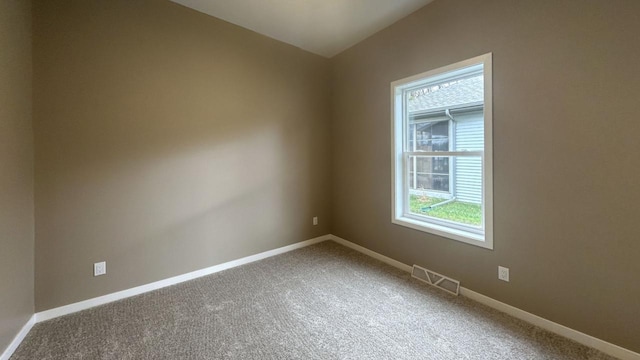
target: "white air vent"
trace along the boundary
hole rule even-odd
[[[447,277],[437,273],[421,267],[414,264],[412,271],[412,277],[436,287],[457,296],[459,293],[460,282]]]

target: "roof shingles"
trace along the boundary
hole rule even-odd
[[[472,77],[456,81],[445,87],[441,87],[434,91],[410,96],[407,103],[409,112],[417,112],[447,108],[451,108],[471,103],[482,102],[484,97],[484,80],[482,75]]]

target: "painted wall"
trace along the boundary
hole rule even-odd
[[[31,1],[0,0],[0,207],[0,354],[3,352],[34,312],[34,262],[33,258],[34,238],[33,152],[31,82],[32,75],[31,30]]]
[[[328,60],[167,1],[141,0],[74,0],[62,1],[40,0],[34,2],[34,100],[36,224],[36,311],[40,311],[156,281],[329,233],[329,161],[328,152],[329,64]],[[107,261],[107,275],[93,278],[93,262]],[[320,225],[312,226],[312,216],[319,216]]]
[[[460,280],[464,286],[527,311],[635,351],[640,351],[640,281],[640,223],[635,216],[640,212],[639,117],[640,71],[637,64],[639,58],[640,2],[634,0],[588,1],[550,0],[528,1],[496,0],[438,0],[332,59],[334,112],[331,129],[332,169],[332,233],[408,264],[417,264]],[[495,249],[492,251],[391,224],[390,83],[395,80],[493,51]],[[497,265],[511,268],[511,283],[497,281]]]

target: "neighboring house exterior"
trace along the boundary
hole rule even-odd
[[[433,86],[423,87],[413,91],[407,101],[409,120],[408,132],[410,151],[462,151],[483,150],[484,146],[483,115],[484,81],[481,73],[461,79]],[[441,157],[410,157],[409,186],[411,193],[446,199],[454,198],[459,201],[480,204],[482,199],[482,162],[480,158],[466,157],[453,159]]]

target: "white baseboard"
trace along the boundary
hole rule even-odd
[[[35,322],[41,322],[94,307],[148,292],[187,281],[249,263],[315,244],[332,238],[329,234],[322,236],[275,249],[242,258],[184,274],[162,280],[128,289],[94,298],[36,313],[35,318]]]
[[[460,291],[461,295],[505,313],[551,332],[570,339],[576,342],[596,349],[604,353],[618,358],[622,360],[640,360],[640,354],[586,334],[551,321],[491,298],[461,286]],[[407,272],[411,272],[412,267],[408,265],[368,249],[344,239],[334,235],[330,235],[331,240],[335,242],[350,248],[390,265]]]
[[[9,360],[12,355],[24,339],[31,329],[36,322],[36,318],[34,313],[27,322],[18,333],[9,345],[5,350],[0,356],[0,360]]]
[[[190,280],[249,263],[315,244],[326,240],[330,240],[355,250],[406,272],[411,272],[412,267],[334,235],[325,235],[304,241],[210,267],[129,289],[75,303],[36,313],[31,317],[1,356],[0,360],[8,360],[28,333],[35,323],[44,321],[144,293]],[[544,329],[623,360],[640,360],[640,354],[551,321],[465,288],[461,286],[460,291],[462,295]]]
[[[410,273],[412,272],[412,266],[403,263],[378,253],[361,246],[339,237],[334,235],[330,235],[331,240],[344,246],[352,249],[397,268]]]
[[[640,360],[640,354],[634,352],[616,345],[567,327],[499,301],[476,292],[463,287],[461,287],[461,295],[505,313],[544,329],[600,351],[607,354],[623,360]]]

